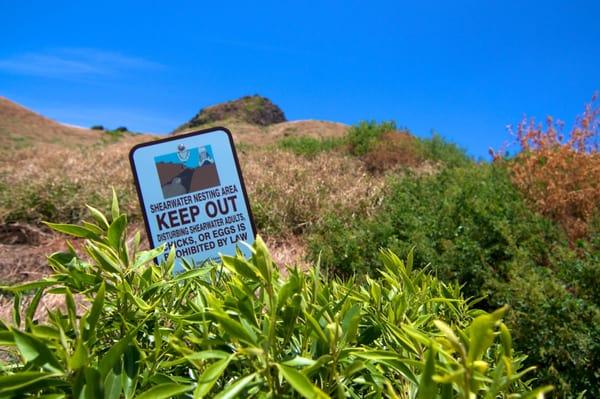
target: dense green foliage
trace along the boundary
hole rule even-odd
[[[321,276],[318,267],[307,273],[291,268],[283,278],[259,237],[254,245],[250,261],[240,255],[222,257],[223,265],[207,265],[173,275],[174,261],[172,257],[158,267],[153,261],[163,250],[139,251],[139,233],[127,241],[127,220],[114,201],[111,220],[90,207],[94,221],[80,225],[50,224],[55,230],[85,239],[85,259],[72,248],[48,258],[55,274],[41,280],[2,289],[14,294],[15,308],[13,325],[0,324],[0,344],[8,348],[12,361],[0,366],[0,397],[11,398],[36,396],[89,398],[248,397],[294,397],[317,398],[338,397],[447,398],[533,398],[542,397],[547,387],[531,391],[522,377],[526,371],[521,368],[523,357],[513,352],[511,334],[501,320],[507,308],[488,313],[471,308],[469,301],[462,298],[458,285],[444,283],[423,271],[412,270],[412,256],[405,264],[390,251],[383,251],[377,280],[343,282]],[[66,312],[57,309],[48,311],[47,320],[35,316],[40,301],[49,292],[65,298]],[[35,293],[28,306],[21,308],[21,298],[28,292]]]
[[[440,135],[434,132],[430,138],[419,138],[419,151],[423,158],[429,160],[442,163],[444,165],[450,167],[467,166],[473,163],[473,161],[466,153],[463,149],[452,143],[447,141]]]
[[[377,261],[375,254],[382,246],[404,255],[414,248],[416,265],[424,266],[430,263],[437,276],[445,281],[459,281],[468,295],[484,298],[483,306],[491,309],[506,303],[514,309],[508,323],[514,330],[518,347],[530,355],[529,360],[543,366],[538,374],[544,381],[556,383],[565,397],[586,389],[591,398],[600,396],[600,313],[594,284],[599,278],[598,236],[574,250],[569,247],[563,231],[557,226],[529,209],[517,189],[513,186],[505,169],[490,165],[474,165],[466,168],[448,168],[433,176],[399,178],[393,182],[380,210],[372,218],[364,219],[332,217],[326,218],[311,241],[312,257],[321,257],[323,265],[339,275],[368,274],[376,273]]]

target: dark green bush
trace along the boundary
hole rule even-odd
[[[0,323],[0,345],[9,351],[9,363],[0,364],[0,398],[44,397],[61,398],[234,398],[294,398],[365,397],[466,398],[481,397],[541,398],[548,388],[531,389],[523,380],[522,357],[513,351],[511,334],[502,321],[506,307],[490,313],[472,309],[456,284],[445,284],[429,274],[413,270],[411,255],[405,264],[389,250],[381,252],[380,278],[359,284],[352,281],[342,282],[321,276],[317,267],[308,273],[291,268],[283,278],[260,238],[252,246],[252,258],[222,256],[222,266],[214,264],[198,268],[185,267],[183,272],[173,276],[173,257],[158,266],[152,261],[165,250],[139,251],[139,234],[128,240],[126,234],[127,220],[114,201],[110,219],[91,207],[93,222],[80,225],[50,224],[54,229],[85,240],[83,258],[73,248],[48,258],[55,274],[41,280],[1,289],[14,295],[13,324]],[[48,310],[47,320],[38,318],[36,309],[47,292],[63,296],[67,310]],[[21,298],[28,292],[35,293],[28,306],[21,308]],[[77,306],[75,297],[84,298],[82,306]]]
[[[320,256],[324,266],[338,275],[369,274],[376,268],[376,258],[372,255],[378,248],[386,247],[405,255],[414,247],[416,264],[424,266],[429,263],[436,275],[446,281],[459,281],[468,295],[484,298],[482,305],[490,309],[506,303],[513,307],[518,317],[510,321],[519,339],[519,349],[530,351],[530,361],[544,366],[537,374],[547,382],[553,382],[559,386],[563,395],[587,389],[589,394],[599,397],[600,375],[600,354],[598,350],[600,318],[598,307],[594,303],[588,282],[598,280],[597,252],[586,257],[574,256],[561,229],[529,209],[503,169],[488,164],[465,168],[449,168],[432,177],[404,178],[394,183],[379,212],[369,220],[356,220],[350,215],[346,218],[327,217],[319,228],[321,232],[311,238],[311,252],[314,259]],[[564,278],[567,274],[586,295],[578,296]],[[581,279],[572,271],[577,267],[581,268]],[[583,263],[578,267],[574,261]]]
[[[94,125],[89,129],[94,130],[105,130],[104,126],[102,125]]]

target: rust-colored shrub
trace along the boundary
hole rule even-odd
[[[423,160],[418,150],[416,138],[407,132],[390,131],[383,134],[367,153],[363,157],[367,169],[373,172],[383,172],[398,166],[409,167],[414,167],[420,164]]]
[[[566,136],[562,134],[563,124],[549,117],[545,127],[530,120],[525,119],[517,126],[516,137],[520,146],[520,151],[510,165],[513,181],[541,213],[560,223],[564,228],[571,240],[575,240],[586,235],[590,220],[600,208],[600,155],[598,142],[600,125],[600,107],[595,96],[578,118],[573,128]],[[499,160],[498,154],[491,153],[495,159]]]

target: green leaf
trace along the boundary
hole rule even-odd
[[[140,360],[141,356],[140,351],[134,344],[129,344],[124,352],[123,361],[123,366],[125,374],[130,380],[134,381],[138,376],[140,369]]]
[[[206,351],[196,352],[185,355],[185,357],[190,360],[199,360],[220,359],[224,359],[232,355],[230,353],[218,350],[204,350]]]
[[[104,230],[95,224],[84,221],[82,221],[82,227],[83,227],[94,233],[98,236],[100,236],[104,234],[105,230]]]
[[[232,272],[240,275],[253,281],[256,281],[258,277],[258,270],[249,262],[239,257],[225,256],[221,257],[223,264],[223,266]]]
[[[282,364],[287,366],[294,367],[304,367],[311,366],[315,365],[316,361],[315,360],[299,356],[297,356],[292,359],[282,362]]]
[[[0,346],[11,346],[15,345],[14,338],[12,332],[8,330],[0,330]]]
[[[86,206],[90,212],[90,213],[95,220],[99,223],[100,227],[104,229],[108,229],[109,225],[108,221],[102,212],[101,212],[97,209],[91,206],[86,204]]]
[[[98,263],[103,269],[111,273],[119,274],[121,268],[117,259],[110,255],[109,252],[94,245],[95,244],[88,243],[87,247],[90,254]]]
[[[93,231],[84,227],[78,225],[68,224],[58,224],[46,222],[42,222],[52,229],[59,232],[76,237],[80,238],[97,239],[99,238],[97,234]]]
[[[319,324],[313,316],[311,315],[306,311],[305,310],[304,314],[313,330],[316,334],[322,344],[327,345],[328,343],[327,337]]]
[[[170,249],[167,258],[167,260],[161,265],[165,268],[163,269],[169,271],[170,274],[174,268],[175,262],[175,260],[176,250],[174,245],[172,245]]]
[[[120,215],[119,204],[117,195],[115,190],[113,186],[112,191],[112,196],[111,213],[112,219],[113,221],[117,219]]]
[[[95,336],[95,332],[96,326],[102,312],[104,303],[105,293],[105,284],[106,283],[102,282],[97,292],[91,307],[89,311],[85,320],[84,327],[82,335],[84,341],[88,341]]]
[[[165,252],[165,246],[164,244],[152,250],[138,252],[135,257],[133,269],[136,269],[140,267],[153,260]]]
[[[141,325],[136,328],[130,332],[118,342],[114,345],[111,348],[105,355],[103,355],[99,363],[99,368],[101,375],[105,377],[108,373],[115,365],[120,359],[122,355],[127,348],[129,344],[135,336]]]
[[[27,282],[22,283],[11,286],[0,286],[0,290],[13,293],[23,292],[41,288],[45,288],[53,285],[57,283],[57,282],[54,278],[50,277],[51,278],[47,278],[35,281]]]
[[[76,348],[73,354],[69,360],[69,368],[72,370],[76,370],[81,368],[88,364],[88,351],[86,345],[80,338],[77,343]]]
[[[269,252],[264,242],[260,236],[257,236],[253,246],[255,251],[252,257],[253,262],[256,268],[262,276],[264,280],[267,284],[271,284],[274,269],[272,260]]]
[[[123,234],[127,225],[127,219],[126,215],[121,215],[112,221],[108,230],[107,235],[108,241],[111,247],[116,251],[118,251],[120,247]]]
[[[462,352],[462,345],[459,339],[455,334],[451,328],[451,327],[442,321],[438,320],[434,320],[434,323],[439,330],[443,333],[447,340],[451,343],[454,350],[460,353]]]
[[[200,267],[180,273],[176,277],[171,280],[171,283],[177,283],[204,276],[208,275],[213,269],[212,265],[207,267]]]
[[[13,318],[13,322],[16,327],[20,327],[21,321],[21,300],[22,298],[21,293],[15,293],[13,301],[13,313],[12,311]]]
[[[352,352],[356,357],[370,361],[374,363],[381,363],[397,371],[401,374],[408,380],[416,385],[418,384],[417,379],[408,366],[408,359],[402,358],[398,353],[381,350],[369,350],[365,351],[358,351]]]
[[[77,324],[77,314],[75,301],[71,291],[67,286],[65,289],[65,300],[69,319],[74,331],[78,331],[76,330]]]
[[[503,315],[508,308],[507,305],[490,314],[484,314],[479,316],[474,319],[469,327],[469,333],[470,341],[468,355],[469,362],[481,359],[484,354],[494,341],[494,328],[495,324]]]
[[[237,394],[241,392],[245,387],[247,385],[256,377],[256,373],[254,373],[239,379],[234,383],[226,388],[214,397],[214,399],[229,399],[237,397]]]
[[[328,365],[333,361],[333,357],[329,354],[325,354],[318,358],[313,364],[306,367],[302,370],[302,373],[307,376],[310,376],[326,365]]]
[[[114,367],[114,368],[110,370],[106,377],[104,381],[104,399],[118,399],[121,397],[122,385],[121,381],[122,379],[122,369],[120,363]]]
[[[330,396],[327,395],[317,387],[311,383],[307,377],[292,367],[287,366],[280,364],[276,364],[277,367],[280,373],[287,382],[299,393],[305,398],[309,399],[320,398],[327,398]]]
[[[215,362],[206,368],[202,374],[198,378],[198,384],[196,389],[194,392],[194,398],[202,398],[208,394],[216,382],[226,369],[228,365],[233,358],[233,356],[229,356],[228,358],[222,359]]]
[[[346,312],[342,321],[342,329],[346,343],[352,343],[356,337],[359,325],[361,318],[361,304],[356,303]]]
[[[84,391],[85,395],[85,399],[103,399],[102,388],[102,383],[100,373],[96,369],[88,367],[84,367],[85,385],[85,389]]]
[[[36,311],[38,307],[43,294],[43,289],[38,289],[36,293],[32,299],[31,302],[27,308],[25,318],[27,327],[30,328],[31,325]]]
[[[432,345],[428,351],[426,355],[426,360],[423,372],[421,376],[418,391],[417,399],[426,399],[435,398],[437,391],[437,384],[434,382],[433,377],[435,370],[435,351]]]
[[[27,362],[39,367],[43,368],[49,371],[58,372],[62,371],[61,365],[45,343],[42,342],[32,335],[27,333],[22,332],[13,329],[12,331],[15,343],[21,354],[26,361]]]
[[[501,339],[504,352],[505,356],[509,357],[511,356],[512,348],[512,340],[510,332],[507,327],[504,323],[500,323],[500,327]]]
[[[225,313],[212,311],[213,312],[207,312],[207,316],[215,321],[217,321],[226,332],[234,338],[252,344],[256,344],[256,337],[251,330],[249,331],[245,328],[237,321],[233,319],[226,314]]]
[[[29,371],[22,371],[15,374],[0,376],[0,395],[5,395],[21,391],[25,391],[29,387],[35,387],[42,381],[46,381],[61,375],[56,373],[39,372]],[[7,397],[14,397],[11,395]]]
[[[164,383],[155,386],[137,396],[136,395],[136,399],[167,399],[184,393],[190,391],[195,387],[192,385],[182,385],[174,383]]]

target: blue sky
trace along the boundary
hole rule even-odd
[[[521,1],[385,2],[367,1],[313,2],[202,2],[198,1],[144,2],[106,1],[98,2],[32,1],[0,0],[0,94],[59,121],[86,126],[101,124],[112,128],[123,125],[142,132],[168,132],[194,115],[201,107],[253,93],[265,95],[281,106],[289,119],[319,119],[353,123],[363,120],[393,120],[420,136],[428,136],[434,130],[467,149],[474,156],[487,158],[488,147],[498,148],[509,138],[505,126],[517,123],[524,114],[541,119],[550,114],[570,124],[600,85],[600,1],[563,1],[525,2]]]

